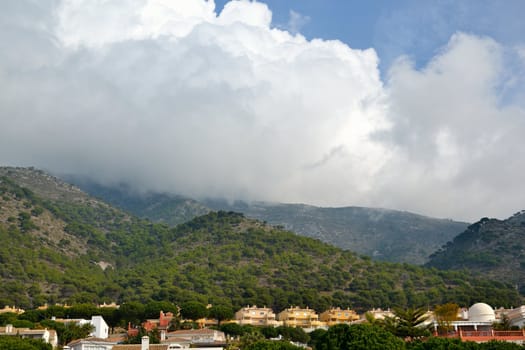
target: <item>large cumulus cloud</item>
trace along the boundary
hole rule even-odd
[[[525,131],[525,112],[519,92],[523,92],[523,74],[524,62],[519,56],[519,49],[503,47],[492,39],[458,33],[453,36],[446,47],[422,69],[416,70],[410,61],[401,58],[390,70],[388,91],[390,103],[389,114],[394,126],[388,135],[392,146],[396,148],[396,161],[387,166],[398,181],[392,197],[398,197],[395,193],[403,192],[407,207],[417,201],[424,212],[446,212],[444,208],[449,207],[449,213],[464,217],[475,217],[475,215],[506,216],[523,206],[522,200],[524,191],[522,174],[525,169],[525,149],[522,135]],[[400,168],[399,162],[406,164]]]
[[[378,72],[378,58],[374,50],[354,50],[339,41],[313,40],[272,27],[270,9],[261,2],[232,1],[218,14],[212,0],[170,0],[70,1],[46,2],[7,1],[8,15],[1,15],[3,52],[0,56],[0,161],[5,164],[38,166],[59,173],[83,174],[105,183],[127,181],[140,190],[170,191],[190,195],[308,203],[322,205],[355,205],[388,206],[440,216],[472,219],[482,215],[505,216],[520,208],[524,190],[519,185],[525,162],[519,136],[525,131],[523,109],[519,102],[523,76],[506,74],[508,61],[519,73],[524,59],[519,50],[506,48],[491,39],[458,33],[428,65],[418,70],[405,58],[394,63],[385,83]]]

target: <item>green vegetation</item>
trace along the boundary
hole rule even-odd
[[[100,313],[111,327],[136,325],[148,318],[156,318],[161,310],[177,315],[171,327],[182,327],[179,315],[193,320],[207,315],[221,321],[233,316],[233,311],[247,304],[267,305],[277,311],[293,305],[313,308],[320,312],[333,305],[353,308],[362,311],[374,307],[394,307],[396,317],[382,322],[349,326],[341,325],[307,334],[297,327],[259,328],[229,324],[218,325],[225,333],[239,338],[237,345],[242,349],[297,349],[287,341],[307,343],[315,349],[396,349],[417,350],[434,349],[511,350],[524,348],[514,344],[495,342],[483,344],[465,343],[455,340],[428,337],[428,331],[420,326],[424,318],[422,306],[435,305],[442,329],[446,330],[458,307],[480,301],[499,306],[521,305],[522,299],[512,284],[474,277],[465,270],[446,271],[403,264],[378,262],[306,237],[302,237],[233,212],[212,212],[175,227],[136,218],[82,193],[39,172],[31,172],[28,176],[16,177],[0,176],[0,283],[0,304],[32,308],[47,303],[66,302],[75,306],[68,308],[53,306],[45,310],[30,310],[21,315],[0,314],[0,325],[12,324],[16,327],[46,327],[56,329],[62,343],[87,335],[90,329],[50,321],[51,316],[62,318],[87,318]],[[506,221],[482,219],[433,257],[434,262],[452,258],[459,247],[465,250],[461,267],[476,268],[490,276],[510,268],[519,277],[525,264],[520,242],[525,220],[522,212]],[[0,349],[47,350],[49,345],[16,337],[0,337]],[[93,303],[120,302],[120,309],[108,308],[96,309]],[[34,186],[35,193],[20,184],[19,178]],[[155,342],[159,335],[151,333],[151,343]],[[454,260],[450,260],[447,267],[455,267]],[[282,341],[267,341],[281,336]]]
[[[513,343],[497,341],[492,341],[485,343],[463,342],[458,339],[437,338],[433,337],[426,340],[407,344],[407,350],[523,350],[525,347]]]
[[[302,328],[241,326],[234,323],[222,324],[219,329],[234,338],[229,345],[229,349],[276,349],[293,350],[298,348],[293,343],[307,344],[315,350],[345,349],[354,350],[365,349],[436,350],[513,350],[524,349],[524,347],[510,343],[494,341],[483,344],[479,344],[452,339],[431,337],[421,323],[424,317],[421,309],[397,309],[395,319],[362,324],[348,325],[342,324],[331,327],[327,330],[319,329],[307,334]],[[125,326],[128,320],[136,317],[138,321],[144,321],[148,309],[153,313],[160,306],[172,306],[152,302],[140,307],[138,303],[123,304],[120,309],[107,308],[103,310],[87,304],[81,304],[70,307],[51,307],[46,310],[30,310],[21,315],[2,315],[0,325],[6,322],[13,323],[24,321],[30,323],[36,328],[56,329],[62,345],[74,339],[86,337],[90,330],[90,325],[78,326],[71,323],[65,324],[47,319],[51,315],[72,315],[76,317],[89,318],[93,315],[103,314],[106,321]],[[44,350],[51,349],[41,342],[23,340],[15,336],[0,338],[0,349]],[[140,343],[142,335],[150,336],[150,343],[154,344],[159,343],[160,338],[157,329],[147,333],[144,328],[139,328],[138,335],[129,337],[125,343]]]
[[[204,304],[196,301],[189,301],[181,305],[181,316],[186,319],[197,320],[208,316],[208,310]]]
[[[93,330],[91,324],[85,324],[81,326],[71,322],[67,323],[63,323],[50,320],[44,320],[40,322],[40,325],[47,328],[56,330],[60,345],[65,345],[73,340],[86,338]]]
[[[214,305],[209,309],[208,316],[210,317],[217,320],[218,321],[218,325],[220,325],[223,320],[228,320],[233,318],[234,317],[234,313],[231,307],[226,305]]]
[[[316,350],[396,350],[405,348],[405,344],[402,340],[380,327],[369,325],[337,325],[332,327],[316,341]]]
[[[375,349],[380,350],[386,349],[407,350],[507,350],[515,350],[524,349],[523,346],[507,342],[493,341],[479,344],[471,342],[463,342],[458,339],[452,339],[431,337],[420,340],[410,341],[406,342],[384,329],[376,325],[370,325],[363,324],[359,325],[339,325],[331,327],[328,331],[323,331],[313,334],[312,338],[309,344],[316,350],[371,350]]]
[[[449,242],[431,256],[427,266],[443,269],[467,270],[493,279],[513,284],[519,288],[521,293],[525,292],[525,254],[525,246],[522,241],[525,234],[525,212],[520,212],[505,220],[501,220],[484,218],[468,227],[465,231]]]
[[[424,323],[428,320],[429,316],[426,315],[426,308],[407,308],[409,309],[394,308],[394,317],[385,319],[384,327],[393,334],[403,339],[418,339],[430,336],[430,329],[431,325],[425,326]]]
[[[297,346],[296,346],[288,342],[284,341],[259,341],[246,346],[241,349],[252,350],[300,350],[304,348]]]
[[[133,214],[141,218],[146,218],[154,222],[163,223],[173,226],[189,221],[198,216],[204,215],[211,211],[211,209],[196,201],[182,196],[148,192],[149,193],[138,193],[128,186],[122,184],[117,186],[110,187],[101,185],[84,179],[72,178],[71,181],[91,195],[101,199],[108,203]]]
[[[441,334],[446,334],[452,330],[452,322],[458,320],[458,315],[460,308],[457,304],[453,303],[445,303],[447,304],[437,306],[434,311],[436,319],[439,326],[437,331]]]
[[[142,340],[142,337],[147,336],[148,336],[150,344],[159,344],[160,342],[160,335],[157,329],[154,329],[148,332],[144,328],[140,327],[139,331],[136,335],[132,336],[128,336],[128,338],[122,343],[127,344],[140,344]]]
[[[27,339],[23,339],[17,336],[0,336],[0,350],[52,350],[52,346],[41,341],[42,340]]]
[[[353,308],[362,311],[374,307],[418,307],[441,304],[452,301],[467,306],[479,301],[500,306],[519,305],[522,298],[511,285],[474,277],[469,273],[460,271],[448,272],[402,264],[376,262],[310,238],[299,236],[232,212],[211,212],[174,228],[133,217],[104,203],[76,192],[60,182],[38,190],[48,197],[42,197],[16,184],[12,179],[4,177],[0,179],[0,203],[5,210],[0,215],[0,276],[3,287],[0,291],[0,304],[31,308],[46,303],[98,303],[115,301],[130,309],[126,317],[133,324],[148,311],[136,305],[164,302],[182,306],[189,302],[215,305],[219,319],[248,304],[266,305],[278,311],[291,305],[308,306],[320,312],[334,305]],[[39,215],[28,217],[36,226],[27,230],[27,216],[20,214],[34,212]],[[51,179],[34,180],[38,185]],[[12,221],[10,217],[25,219]]]
[[[286,228],[306,237],[311,237],[336,246],[345,249],[369,256],[381,261],[402,262],[422,264],[428,260],[428,256],[467,227],[467,223],[431,218],[411,213],[392,210],[358,207],[332,208],[323,208],[298,204],[249,203],[241,201],[230,202],[217,200],[207,200],[202,203],[177,195],[162,193],[138,193],[128,186],[124,185],[110,187],[79,179],[72,179],[85,191],[137,216],[157,222],[167,223],[172,226],[189,221],[195,217],[206,214],[212,210],[219,211],[233,211],[242,213],[247,217],[263,221],[280,228]]]
[[[204,203],[214,209],[241,212],[247,216],[253,218],[286,228],[304,236],[315,238],[338,247],[369,256],[376,260],[417,264],[423,264],[428,260],[428,256],[467,227],[467,223],[431,218],[407,212],[384,209],[360,207],[325,208],[299,204],[248,203],[240,201],[232,203],[222,201],[208,202]]]
[[[282,327],[275,328],[269,327],[240,326],[236,324],[227,324],[220,327],[226,334],[236,337],[240,336],[240,341],[231,343],[231,349],[280,349],[283,345],[287,349],[292,349],[287,341],[306,343],[315,350],[357,350],[361,349],[366,350],[380,349],[419,350],[513,350],[525,349],[524,347],[516,344],[498,341],[493,341],[482,344],[478,344],[471,342],[463,342],[458,339],[437,338],[428,336],[417,339],[400,333],[393,334],[387,323],[379,323],[375,324],[365,324],[347,325],[343,324],[330,327],[328,330],[318,329],[308,334],[300,334],[301,329]],[[277,338],[278,334],[283,337],[282,342],[269,342],[268,338]],[[299,330],[296,337],[285,336],[287,334],[292,334]],[[404,310],[403,313],[413,313],[418,310]]]

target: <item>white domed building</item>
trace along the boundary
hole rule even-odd
[[[490,305],[483,303],[476,303],[468,309],[463,309],[458,316],[458,320],[454,321],[450,324],[454,331],[448,330],[445,336],[450,337],[450,336],[457,337],[463,341],[471,341],[479,343],[487,342],[492,340],[512,342],[519,344],[525,344],[525,331],[521,330],[515,331],[499,331],[493,329],[493,324],[500,321],[496,316],[496,311]],[[435,335],[439,335],[437,332],[439,325],[437,321],[434,322]],[[510,310],[509,314],[515,310],[517,314],[521,310],[525,310],[525,305],[520,310],[514,309]],[[515,317],[514,313],[512,316]]]
[[[493,308],[487,304],[483,303],[477,303],[473,305],[468,309],[468,321],[473,322],[478,322],[482,323],[489,322],[491,324],[496,321],[496,317],[495,312]]]
[[[489,305],[485,303],[477,303],[472,305],[469,309],[462,312],[460,317],[457,321],[453,321],[451,325],[455,332],[462,331],[490,331],[494,322],[496,321],[496,317],[494,309]],[[434,322],[434,327],[437,332],[438,325],[437,321]]]

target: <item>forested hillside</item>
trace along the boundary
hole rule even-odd
[[[121,184],[113,186],[105,186],[88,180],[75,177],[65,177],[91,195],[101,199],[108,203],[131,213],[139,217],[148,219],[154,222],[165,223],[172,226],[189,221],[198,216],[205,214],[213,210],[198,201],[183,196],[149,192],[143,193],[135,191],[129,186],[125,184]]]
[[[437,219],[402,211],[373,208],[358,207],[324,208],[299,204],[283,204],[273,203],[214,200],[204,200],[200,202],[185,197],[163,193],[140,193],[125,185],[105,186],[83,179],[71,177],[72,181],[89,193],[138,216],[173,226],[213,210],[242,212],[246,216],[277,225],[301,235],[318,239],[341,248],[369,256],[376,260],[424,264],[432,253],[467,227],[467,223],[443,219]]]
[[[217,210],[231,210],[244,213],[246,216],[262,220],[274,225],[281,225],[286,229],[308,237],[316,238],[335,246],[372,257],[377,260],[396,262],[405,262],[415,264],[422,264],[426,262],[429,255],[466,228],[468,224],[446,219],[438,219],[401,211],[375,208],[357,207],[325,208],[299,204],[283,204],[235,202],[231,204],[223,201],[207,201],[206,205]]]
[[[456,237],[453,241],[449,242],[433,255],[427,265],[444,269],[465,269],[475,272],[479,275],[514,284],[524,293],[525,289],[525,211],[522,211],[505,220],[484,218],[468,227],[465,231]]]
[[[111,302],[163,300],[178,303],[193,300],[207,303],[228,305],[235,308],[248,304],[267,305],[279,310],[292,304],[312,307],[321,310],[332,305],[362,309],[373,307],[406,306],[426,306],[452,301],[466,306],[480,300],[495,305],[518,305],[522,299],[511,285],[475,278],[465,272],[445,272],[408,265],[376,262],[307,237],[302,237],[232,212],[213,212],[173,228],[133,217],[83,194],[58,180],[34,170],[18,170],[17,175],[5,171],[0,179],[0,270],[0,304],[15,304],[22,307],[34,307],[46,302]],[[34,183],[46,188],[37,194],[18,184],[21,172]],[[58,195],[61,191],[75,195]],[[52,192],[53,185],[61,189]]]

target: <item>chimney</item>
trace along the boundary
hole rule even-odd
[[[149,337],[147,336],[143,336],[142,339],[141,346],[141,350],[149,350]]]

